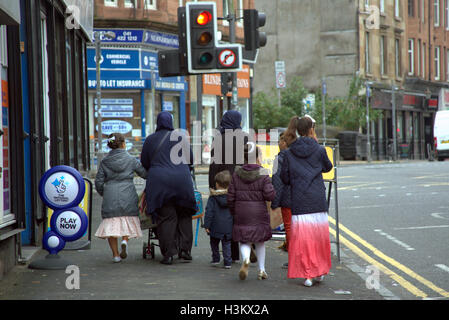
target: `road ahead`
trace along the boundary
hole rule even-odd
[[[342,243],[342,251],[358,257],[367,265],[374,265],[384,272],[380,276],[381,283],[401,298],[413,297],[426,298],[449,298],[449,162],[422,162],[363,165],[342,167],[338,168],[338,190],[340,230],[346,245]],[[331,216],[334,215],[334,201],[331,200]],[[352,250],[346,250],[349,246]]]

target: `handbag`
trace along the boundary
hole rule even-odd
[[[272,209],[271,206],[271,202],[267,202],[267,207],[270,218],[270,223],[271,229],[275,229],[280,226],[283,222],[282,213],[281,208]]]

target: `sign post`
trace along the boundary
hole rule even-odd
[[[285,61],[275,61],[275,67],[276,83],[276,87],[278,90],[278,103],[279,109],[281,106],[281,93],[280,89],[286,88],[286,78],[285,65]]]
[[[63,165],[53,167],[46,172],[41,179],[39,185],[39,193],[41,198],[45,205],[54,210],[50,223],[50,230],[46,232],[43,238],[43,248],[50,253],[44,259],[31,262],[29,268],[33,269],[54,270],[64,269],[71,263],[61,258],[58,254],[64,247],[66,242],[76,241],[84,235],[88,227],[89,222],[86,213],[78,206],[84,197],[86,189],[84,179],[80,173],[73,168]]]

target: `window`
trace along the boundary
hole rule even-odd
[[[395,41],[395,74],[397,78],[399,78],[401,74],[401,58],[400,45],[400,41],[401,40],[397,39]]]
[[[434,0],[434,26],[438,27],[440,24],[440,3],[439,5],[440,0]]]
[[[395,0],[395,4],[394,8],[395,12],[395,17],[398,18],[400,17],[400,0]]]
[[[425,78],[426,76],[426,45],[427,44],[423,43],[422,52],[422,77]]]
[[[408,0],[408,15],[409,17],[413,17],[415,16],[414,12],[415,10],[414,6],[415,2],[415,0]]]
[[[157,9],[156,4],[157,0],[144,0],[144,5],[145,9],[146,9],[149,10],[147,9],[155,10]]]
[[[449,30],[449,0],[445,0],[445,12],[444,10],[445,14],[444,14],[445,16],[445,22],[446,30]]]
[[[134,8],[134,4],[136,0],[125,0],[124,3],[125,8]]]
[[[370,0],[365,0],[365,9],[369,9],[370,5]]]
[[[408,60],[409,64],[408,69],[409,73],[408,71],[409,76],[414,74],[414,39],[409,39],[408,42]]]
[[[385,13],[385,0],[380,0],[380,13]]]
[[[418,39],[418,47],[416,51],[417,53],[417,70],[416,74],[419,78],[421,75],[421,62],[422,64],[421,57],[421,41],[422,40]]]
[[[371,72],[370,67],[370,45],[369,34],[370,33],[366,32],[365,41],[366,39],[365,46],[365,71],[367,74]]]
[[[424,23],[425,21],[425,0],[420,0],[421,6],[421,22]]]
[[[449,81],[449,50],[447,50],[446,53],[446,81]]]
[[[104,4],[105,6],[116,7],[118,6],[118,0],[104,0]]]
[[[382,35],[380,39],[380,67],[381,75],[383,75],[387,74],[387,53],[386,49],[387,49],[386,37]]]
[[[440,48],[439,46],[435,46],[434,57],[434,68],[435,80],[440,80]]]

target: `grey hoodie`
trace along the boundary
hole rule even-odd
[[[103,196],[102,211],[102,219],[123,216],[138,216],[138,197],[133,180],[135,172],[142,178],[146,178],[147,173],[139,161],[133,157],[124,149],[115,149],[110,151],[108,155],[103,159],[98,170],[95,181],[95,186],[98,193]]]

